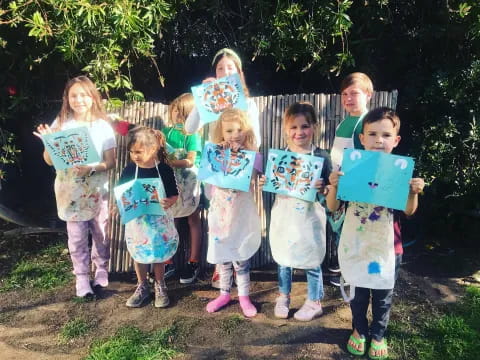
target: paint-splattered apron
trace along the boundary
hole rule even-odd
[[[326,215],[324,207],[318,202],[310,202],[282,195],[277,195],[271,213],[271,219],[269,235],[271,249],[273,257],[277,264],[290,267],[304,269],[316,268],[322,264],[325,255],[326,243]]]
[[[106,184],[108,183],[107,172],[98,172],[90,176],[78,177],[75,173],[75,169],[71,168],[70,169],[58,170],[56,176],[54,186],[58,214],[59,218],[65,221],[88,221],[95,217],[99,212],[103,201],[107,193]]]
[[[185,217],[191,215],[198,207],[200,199],[200,183],[197,179],[198,169],[196,165],[194,165],[190,168],[173,168],[177,184],[179,195],[177,202],[171,208],[172,213],[175,218]],[[187,158],[186,141],[186,136],[184,136],[182,148],[174,149],[172,155],[175,160],[183,160]],[[169,131],[167,137],[167,143],[169,143],[169,138],[172,131]]]
[[[273,257],[277,264],[294,268],[305,269],[317,268],[323,261],[325,255],[326,245],[326,213],[324,207],[318,202],[310,202],[288,196],[280,195],[276,195],[275,201],[271,213],[271,219],[269,233],[270,244]],[[311,156],[314,156],[314,147],[312,146]]]
[[[387,208],[365,203],[350,202],[347,208],[339,245],[338,254],[339,262],[343,278],[352,286],[374,289],[392,289],[394,285],[395,261],[393,219],[393,211]]]
[[[143,215],[128,222],[125,226],[125,237],[128,251],[132,257],[136,262],[144,264],[161,263],[173,257],[177,250],[179,240],[177,231],[174,224],[174,220],[170,209],[165,209],[166,215]],[[156,166],[159,178],[161,179],[157,164]],[[136,167],[135,180],[137,177],[138,167]],[[159,181],[159,187],[164,185]]]
[[[208,215],[209,233],[207,259],[208,263],[217,264],[234,261],[242,261],[247,260],[253,256],[260,246],[261,240],[260,218],[251,192],[246,192],[220,188],[212,185],[212,198]]]

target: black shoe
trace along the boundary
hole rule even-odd
[[[175,275],[175,269],[174,264],[166,264],[165,266],[164,279],[166,280],[170,278]]]
[[[199,264],[198,263],[194,263],[188,262],[185,267],[182,271],[180,275],[180,283],[183,284],[189,284],[194,282],[198,275],[200,270]]]
[[[331,285],[338,287],[340,287],[340,279],[341,275],[339,274],[337,275],[331,276],[329,281]],[[349,283],[348,283],[344,281],[344,286],[349,286]]]

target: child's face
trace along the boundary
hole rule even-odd
[[[81,84],[76,83],[69,89],[68,96],[69,105],[73,112],[75,116],[84,116],[89,113],[92,107],[93,102],[92,98],[86,90]]]
[[[310,148],[311,146],[314,133],[314,127],[309,123],[304,115],[298,115],[286,123],[286,127],[285,131],[287,139],[287,143],[295,147],[302,148]]]
[[[233,60],[227,56],[223,56],[216,66],[216,79],[220,78],[234,74],[238,73],[236,66]]]
[[[357,85],[353,84],[343,90],[341,94],[342,104],[345,109],[347,113],[353,116],[361,116],[367,109],[367,104],[371,97],[371,94],[366,92]]]
[[[179,111],[177,107],[176,106],[172,108],[171,115],[172,119],[171,119],[174,124],[181,123],[181,119],[179,119]]]
[[[244,130],[242,129],[240,124],[236,121],[222,121],[222,134],[224,141],[228,142],[229,144],[233,144],[244,145],[246,134]]]
[[[387,153],[391,153],[393,149],[397,146],[400,140],[400,137],[397,133],[397,129],[395,129],[391,120],[387,119],[382,119],[381,121],[365,124],[363,132],[359,135],[361,143],[366,150],[377,151],[381,151]]]
[[[144,146],[144,144],[136,143],[131,146],[129,153],[132,161],[137,165],[142,168],[150,168],[155,166],[155,161],[157,158],[157,153],[158,149],[154,146],[148,147]]]

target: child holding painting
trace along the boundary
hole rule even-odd
[[[165,191],[166,198],[160,199],[160,204],[165,211],[166,215],[141,215],[126,223],[125,228],[125,236],[128,250],[133,259],[138,283],[135,292],[126,302],[127,307],[140,307],[146,299],[150,298],[150,289],[147,277],[148,265],[153,263],[154,276],[155,280],[154,285],[155,296],[154,307],[163,308],[169,306],[169,301],[164,276],[164,262],[172,258],[178,248],[178,234],[174,224],[171,208],[177,200],[178,194],[174,173],[168,162],[164,136],[160,131],[140,126],[131,130],[128,135],[127,148],[133,163],[128,164],[123,171],[118,182],[119,185],[138,179],[160,179]]]
[[[386,359],[388,355],[387,345],[384,335],[388,324],[392,301],[394,284],[397,276],[401,260],[401,254],[396,253],[394,242],[394,227],[393,210],[388,208],[366,203],[354,202],[343,203],[336,199],[339,177],[344,174],[337,170],[331,172],[327,196],[327,205],[332,212],[342,211],[341,204],[346,206],[346,213],[340,240],[340,249],[339,260],[345,280],[351,284],[353,298],[350,303],[352,314],[353,332],[347,343],[347,349],[352,355],[363,356],[366,349],[365,342],[368,335],[372,336],[368,355],[372,359]],[[388,108],[377,108],[367,113],[362,122],[362,129],[359,139],[366,150],[390,153],[399,143],[400,119],[394,111]],[[423,190],[424,182],[422,178],[411,178],[410,183],[410,189],[404,213],[411,216],[416,210],[418,205],[418,194]],[[373,320],[369,328],[368,324],[367,312],[371,296]],[[369,256],[368,269],[359,268],[360,264],[364,264],[365,256]],[[369,266],[376,263],[375,271]]]
[[[277,194],[272,208],[269,237],[273,257],[278,266],[279,295],[276,300],[274,315],[279,318],[287,318],[289,314],[290,296],[292,284],[292,274],[293,268],[306,269],[308,294],[306,301],[294,315],[295,319],[301,321],[309,321],[322,314],[321,300],[324,294],[321,265],[325,254],[326,230],[326,214],[325,209],[319,201],[311,202],[284,195]],[[313,106],[306,102],[291,104],[285,111],[283,119],[283,130],[287,144],[286,150],[297,153],[321,157],[324,161],[321,178],[316,181],[315,186],[319,192],[323,192],[324,185],[328,180],[331,170],[330,158],[327,152],[313,144],[313,138],[317,122],[317,118]],[[261,186],[265,181],[265,176],[261,177]]]
[[[203,80],[203,83],[207,83],[223,77],[238,73],[242,82],[245,95],[247,98],[247,118],[249,123],[253,130],[255,136],[256,144],[259,147],[261,143],[261,139],[259,117],[258,109],[253,99],[249,97],[249,91],[245,80],[245,76],[242,65],[242,61],[236,52],[228,48],[225,48],[218,51],[215,55],[212,62],[212,68],[215,74],[215,77],[209,77]],[[193,111],[190,113],[185,122],[185,131],[188,133],[195,133],[205,125],[199,115],[198,109],[194,107]],[[207,124],[207,140],[212,140],[217,122]],[[220,288],[218,269],[216,268],[212,277],[212,286],[216,288]]]
[[[67,222],[68,246],[76,279],[76,296],[81,297],[93,296],[93,292],[90,282],[90,256],[96,268],[93,285],[104,287],[108,286],[108,262],[110,257],[109,240],[106,234],[106,227],[108,216],[108,177],[107,171],[115,167],[115,153],[116,143],[114,133],[107,120],[100,94],[91,80],[85,76],[79,76],[67,82],[63,95],[63,103],[59,114],[51,125],[41,124],[34,133],[38,137],[60,131],[86,126],[93,141],[96,150],[100,155],[101,159],[99,163],[86,165],[77,165],[72,168],[56,171],[55,186],[55,194],[59,218]],[[44,150],[43,157],[47,164],[54,165],[48,152]],[[89,232],[92,236],[92,247],[90,255],[88,242]]]
[[[232,284],[232,264],[237,274],[237,281],[239,301],[243,314],[247,317],[253,317],[258,313],[255,307],[251,302],[249,296],[250,281],[249,266],[249,260],[257,251],[261,243],[260,220],[254,200],[252,190],[246,192],[212,186],[212,196],[208,216],[209,229],[207,261],[213,264],[217,264],[220,280],[220,295],[214,300],[209,302],[206,307],[207,312],[215,312],[219,310],[230,302],[230,292]],[[222,113],[213,134],[213,142],[221,145],[225,149],[230,149],[233,153],[243,149],[256,151],[255,137],[246,112],[236,109],[228,109]],[[252,182],[256,175],[253,169]]]
[[[174,148],[174,153],[171,155],[170,164],[174,169],[179,193],[179,198],[173,206],[171,210],[176,222],[177,229],[181,223],[179,218],[187,216],[190,238],[190,243],[189,260],[180,275],[180,283],[187,284],[194,282],[200,270],[199,264],[201,247],[201,225],[199,204],[200,196],[200,186],[197,177],[198,167],[202,148],[200,133],[187,134],[184,129],[184,123],[187,116],[192,110],[194,106],[193,94],[185,93],[173,100],[169,107],[169,126],[161,129],[165,136],[167,144]],[[179,234],[186,233],[179,230]]]

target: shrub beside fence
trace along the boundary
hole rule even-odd
[[[259,150],[266,160],[269,148],[281,148],[285,146],[284,135],[281,130],[282,115],[286,107],[297,101],[308,101],[312,103],[318,115],[319,124],[314,137],[314,142],[324,149],[330,149],[332,144],[336,127],[346,115],[341,106],[341,98],[339,94],[296,94],[294,95],[284,95],[257,97],[253,98],[258,107],[260,115],[260,126],[262,137],[262,143]],[[126,103],[119,109],[113,111],[132,124],[139,124],[158,129],[164,127],[164,120],[167,119],[168,106],[160,103],[147,102]],[[109,223],[108,234],[111,239],[111,258],[109,268],[110,272],[124,272],[133,270],[132,260],[127,250],[124,238],[124,229],[117,214]],[[262,226],[262,243],[260,249],[251,260],[251,267],[256,268],[273,262],[268,241],[268,226],[270,219],[270,212],[274,196],[270,193],[262,193],[256,187],[255,195]],[[110,189],[116,183],[122,170],[130,159],[126,148],[126,137],[117,136],[117,160],[116,169],[110,173]],[[390,92],[380,91],[374,93],[369,105],[370,109],[381,106],[396,108],[398,93],[397,89]],[[206,262],[207,240],[207,211],[201,211],[202,225],[202,267],[209,266]],[[178,264],[184,255],[182,246],[173,260]],[[110,204],[114,203],[113,192],[110,193]]]

